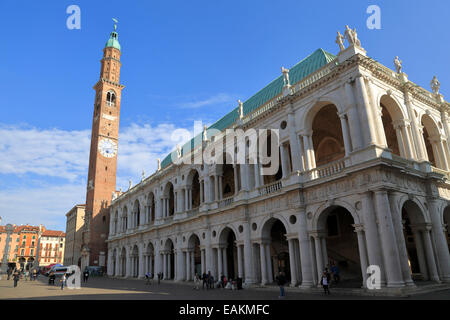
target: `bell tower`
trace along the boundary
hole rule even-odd
[[[106,266],[107,245],[105,241],[109,231],[109,208],[112,199],[112,195],[116,188],[117,151],[118,147],[119,123],[121,96],[121,92],[124,86],[119,83],[121,63],[120,61],[121,47],[118,40],[117,25],[117,20],[113,19],[115,22],[113,31],[103,50],[103,56],[101,63],[100,79],[93,87],[96,92],[94,106],[88,174],[88,181],[86,197],[86,203],[85,226],[83,234],[82,258],[81,265],[82,271],[86,265],[99,266]]]

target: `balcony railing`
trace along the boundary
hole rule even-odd
[[[316,179],[331,176],[340,172],[344,170],[345,168],[345,159],[341,159],[339,160],[320,167],[313,169],[310,171],[310,175],[311,179]]]
[[[259,194],[261,195],[265,195],[273,193],[278,191],[281,190],[282,186],[281,180],[276,182],[269,185],[263,186],[259,188]]]
[[[228,206],[232,204],[234,200],[234,196],[230,197],[223,199],[218,202],[218,207],[221,208]]]

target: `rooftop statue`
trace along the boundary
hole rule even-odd
[[[339,45],[340,51],[344,51],[345,49],[344,43],[345,39],[345,38],[339,31],[337,32],[336,43]]]
[[[439,95],[440,86],[440,82],[438,81],[436,76],[434,76],[431,82],[431,86],[433,93],[437,95],[438,93]]]
[[[283,78],[285,88],[286,86],[290,86],[289,73],[289,69],[287,69],[282,66],[281,69],[282,74],[283,72]]]
[[[239,119],[243,119],[244,115],[243,108],[243,102],[242,104],[241,100],[238,100],[239,107],[238,111],[239,115]]]
[[[402,71],[402,61],[398,59],[400,58],[397,55],[394,60],[394,64],[396,68],[397,73],[400,74]]]
[[[207,127],[208,126],[204,125],[203,134],[203,141],[207,141],[208,140],[207,137]]]
[[[161,161],[159,157],[157,160],[157,171],[160,171],[161,169]]]

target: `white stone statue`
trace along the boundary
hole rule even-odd
[[[161,161],[159,157],[157,160],[157,171],[160,171],[161,169]]]
[[[437,95],[438,93],[439,95],[440,86],[440,82],[438,81],[436,76],[434,76],[431,82],[431,86],[433,93]]]
[[[203,134],[203,141],[207,141],[208,140],[207,137],[207,127],[208,126],[204,125]]]
[[[344,33],[344,36],[347,40],[350,46],[353,45],[354,45],[354,41],[353,32],[349,27],[347,24],[345,27],[346,29]]]
[[[353,33],[353,37],[354,43],[356,46],[361,47],[361,43],[359,39],[358,38],[356,30],[356,28],[354,28],[352,32]]]
[[[339,45],[340,51],[344,51],[345,49],[344,42],[345,38],[339,31],[337,32],[336,43]]]
[[[142,173],[142,180],[146,179],[145,178],[145,172],[143,168]]]
[[[287,69],[282,66],[281,69],[282,74],[283,72],[283,77],[284,85],[285,87],[290,86],[289,73],[289,69]]]
[[[133,180],[129,179],[129,187],[128,189],[129,191],[132,187],[132,181]]]
[[[177,151],[177,157],[180,158],[181,156],[181,148],[179,144],[178,143],[176,147]]]
[[[402,70],[402,61],[398,59],[400,58],[397,55],[394,60],[394,64],[396,68],[397,73],[400,74]]]
[[[238,100],[239,107],[238,111],[239,115],[239,119],[243,119],[244,115],[243,108],[243,102],[242,104],[241,100]]]

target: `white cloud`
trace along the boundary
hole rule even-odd
[[[90,130],[68,131],[57,129],[42,129],[20,126],[8,126],[0,125],[0,174],[6,174],[14,176],[14,185],[22,185],[4,190],[0,190],[0,215],[4,217],[3,224],[7,220],[12,223],[21,224],[43,224],[48,228],[57,227],[61,230],[65,230],[65,215],[75,204],[84,203],[90,146]],[[133,124],[122,129],[119,136],[117,187],[128,188],[128,181],[130,177],[135,185],[141,178],[141,171],[145,170],[147,177],[155,171],[157,164],[156,158],[163,158],[174,149],[175,144],[171,139],[172,132],[179,128],[172,124],[160,124],[156,126]],[[63,179],[64,183],[56,185],[48,184],[48,177]],[[27,180],[33,179],[34,183],[43,182],[39,188],[27,187]]]
[[[200,108],[206,106],[217,104],[226,103],[230,102],[234,99],[228,94],[222,93],[217,94],[206,99],[190,102],[180,103],[181,107],[186,108]]]

